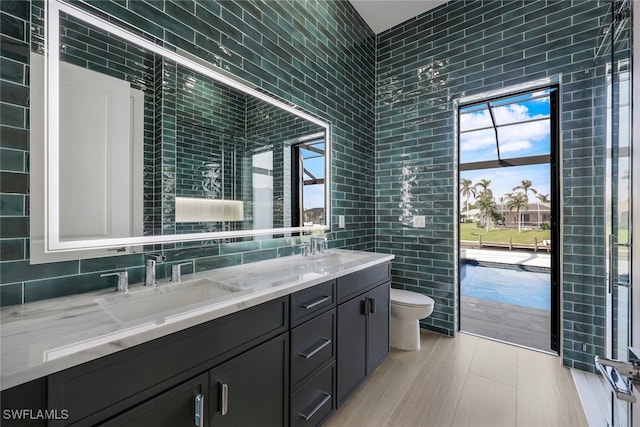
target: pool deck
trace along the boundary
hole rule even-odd
[[[461,330],[467,332],[550,352],[550,311],[486,300],[461,295]],[[469,260],[550,268],[551,264],[550,253],[541,253],[480,249],[460,249],[460,260]]]
[[[516,344],[545,351],[551,352],[550,343],[550,311],[509,304],[470,297],[462,296],[461,301],[461,331],[467,332]]]
[[[544,253],[540,253],[497,250],[479,249],[460,249],[460,256],[461,260],[469,260],[507,264],[515,264],[528,266],[543,267],[550,268],[551,264],[551,258],[550,254]]]

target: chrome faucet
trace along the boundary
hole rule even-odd
[[[323,236],[312,236],[311,239],[311,254],[314,255],[318,253],[324,253],[327,248],[327,245],[328,241],[326,235],[321,235]]]
[[[157,286],[156,277],[156,265],[158,262],[162,262],[166,260],[166,256],[159,254],[150,254],[146,262],[145,275],[145,286]]]
[[[127,292],[128,290],[128,271],[123,271],[110,273],[100,274],[100,277],[114,276],[118,276],[117,284],[116,287],[116,291],[123,292]]]
[[[190,265],[193,263],[191,262],[186,262],[188,263],[184,263],[172,265],[172,270],[171,281],[174,282],[181,282],[181,267]]]

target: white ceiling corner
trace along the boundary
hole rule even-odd
[[[376,34],[380,33],[427,11],[437,7],[447,2],[447,0],[349,0],[360,15]]]

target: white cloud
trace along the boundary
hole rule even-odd
[[[548,120],[541,120],[498,128],[501,152],[516,152],[531,149],[535,144],[548,139],[550,134],[550,126]],[[525,121],[545,117],[541,115],[531,115],[528,108],[524,105],[518,104],[511,104],[494,108],[494,113],[497,124],[505,124]],[[460,147],[462,151],[483,150],[495,144],[494,129],[487,130],[465,133],[461,134]],[[466,114],[461,116],[460,126],[462,131],[491,126],[492,122],[488,109],[480,112]]]
[[[512,141],[505,143],[500,144],[500,150],[501,154],[505,153],[514,152],[530,149],[533,145],[527,140],[521,140],[519,141]]]

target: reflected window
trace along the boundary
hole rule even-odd
[[[323,139],[298,143],[292,147],[292,175],[293,179],[292,188],[294,205],[292,218],[294,226],[309,226],[325,223],[325,143]]]

